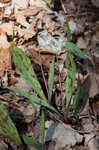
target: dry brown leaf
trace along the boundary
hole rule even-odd
[[[79,111],[81,114],[86,113],[88,113],[88,100],[89,96],[90,84],[90,78],[88,75],[87,77],[83,83],[82,88],[81,95],[80,93],[79,106]],[[85,91],[85,89],[86,89],[86,90]],[[84,111],[84,109],[85,109],[85,110]]]
[[[28,8],[29,4],[29,0],[12,0],[12,5],[15,9],[16,10],[20,9],[24,9]]]
[[[43,9],[47,7],[46,2],[41,0],[30,0],[29,4],[31,5],[29,6],[34,6],[43,8]]]
[[[81,49],[86,49],[88,46],[87,42],[81,37],[79,37],[77,41],[77,47],[79,47]]]
[[[35,115],[35,111],[30,103],[29,105],[28,103],[27,107],[22,107],[21,105],[20,110],[24,116],[26,122],[28,123],[32,122],[33,118],[34,120]]]
[[[31,48],[30,48],[27,53],[27,54],[31,59],[31,60],[40,66],[41,64],[42,62],[42,64],[45,68],[49,70],[50,66],[51,61],[52,63],[53,56],[55,56],[55,53],[51,53],[53,52],[46,50],[48,49],[44,49],[42,50],[38,48],[39,49]],[[59,56],[57,56],[57,59],[56,64],[59,65],[60,63],[64,63],[66,58],[66,54],[64,54],[66,53],[62,54]],[[40,56],[39,54],[40,51]]]
[[[98,94],[99,94],[99,72],[98,74],[93,72],[90,73],[90,77],[91,85],[90,86],[89,97],[92,98]]]
[[[24,16],[24,17],[31,16],[36,16],[41,10],[41,8],[37,7],[30,7],[27,9],[23,9],[25,10],[18,11],[16,15],[19,13],[20,14]]]
[[[20,12],[15,14],[15,18],[17,19],[17,22],[24,26],[24,27],[29,28],[30,25],[26,20],[25,16],[21,13]]]
[[[65,21],[62,20],[61,22],[61,16],[58,21],[53,20],[54,15],[53,14],[48,12],[48,11],[43,9],[39,7],[30,7],[27,9],[19,11],[16,14],[15,12],[15,17],[17,21],[17,23],[25,27],[26,28],[21,28],[21,26],[15,26],[15,28],[17,31],[19,38],[24,38],[22,39],[29,40],[27,39],[31,38],[36,35],[39,29],[42,30],[46,30],[47,32],[52,34],[53,35],[58,34],[56,35],[60,35],[61,31],[61,24],[63,23],[60,23]],[[57,15],[56,19],[58,17]]]
[[[42,14],[44,16],[44,15],[42,12],[40,16],[39,15],[40,13],[38,13],[42,10],[39,8],[33,8],[35,7],[31,8],[31,7],[28,9],[26,9],[22,11],[20,11],[16,14],[15,15],[16,18],[18,23],[19,23],[25,27],[27,28],[23,29],[25,28],[15,27],[15,28],[17,31],[20,37],[22,37],[26,40],[29,40],[27,39],[31,38],[36,35],[37,30],[39,27],[40,24],[39,24],[39,20],[42,20],[43,18],[42,16],[41,18]],[[33,18],[31,23],[29,24],[26,20],[27,17],[29,17],[32,16],[32,18]],[[38,23],[39,25],[37,25]],[[41,23],[42,25],[42,22]]]
[[[25,27],[28,28],[30,27],[30,25],[26,20],[27,15],[28,17],[32,16],[36,16],[41,10],[40,8],[35,7],[31,8],[31,7],[22,11],[17,11],[19,12],[15,13],[15,18],[18,20],[16,21]]]
[[[0,48],[4,48],[5,49],[10,47],[11,46],[9,42],[7,40],[6,34],[0,27]]]
[[[8,70],[8,68],[11,68],[11,45],[12,44],[8,43],[7,38],[5,34],[5,32],[3,32],[0,28],[0,77],[4,75],[5,70]]]
[[[53,20],[53,17],[55,17],[51,11],[49,14],[47,10],[44,10],[38,7],[28,7],[30,8],[20,11],[18,11],[15,15],[15,17],[18,23],[22,25],[28,29],[28,36],[26,36],[27,40],[30,33],[32,34],[32,32],[34,36],[35,34],[38,30],[38,29],[42,29],[47,30],[47,32],[51,33],[53,35],[58,34],[56,35],[60,35],[62,29],[61,25],[64,23],[64,19],[61,18],[63,17],[56,16],[57,19],[58,17],[58,20],[57,21]],[[29,18],[28,22],[27,19],[27,18]],[[23,32],[22,34],[24,34]]]
[[[11,68],[11,47],[7,48],[0,48],[0,77],[4,75],[5,70],[9,70],[7,69]]]
[[[0,3],[7,3],[11,1],[12,0],[0,0]]]
[[[92,42],[96,44],[96,43],[99,44],[99,30],[95,32],[97,33],[95,34],[94,34],[92,38]]]
[[[36,33],[35,31],[30,28],[28,29],[20,29],[19,27],[15,27],[15,28],[17,31],[19,35],[19,37],[23,37],[25,40],[29,40],[28,39],[33,37]]]
[[[97,146],[95,134],[91,133],[92,134],[85,134],[85,144],[88,145],[88,149],[91,150],[97,150]]]
[[[16,82],[16,78],[11,76],[9,79],[9,86],[12,85],[14,85]]]
[[[0,141],[0,149],[3,150],[7,150],[8,146],[4,141]]]
[[[93,98],[90,98],[90,108],[91,108],[90,112],[98,119],[99,117],[99,95],[97,95]]]
[[[16,78],[16,82],[14,86],[16,88],[20,90],[21,91],[23,91],[30,92],[31,90],[30,86],[27,84],[23,78],[19,77],[20,78]]]
[[[34,62],[39,65],[42,63],[48,70],[50,66],[50,62],[52,59],[52,56],[48,55],[44,57],[44,55],[40,57],[38,51],[32,50],[33,49],[29,50],[29,55]],[[50,60],[50,61],[49,61],[49,60]]]
[[[7,33],[7,35],[12,35],[13,27],[14,27],[14,23],[12,22],[8,22],[10,23],[4,23],[0,25],[0,29]]]
[[[8,86],[8,78],[7,71],[2,78],[2,85],[4,86]]]

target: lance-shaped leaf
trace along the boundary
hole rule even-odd
[[[34,89],[41,98],[45,101],[47,101],[47,100],[44,94],[40,84],[33,69],[29,59],[24,52],[13,44],[12,46],[13,52],[13,57],[14,63],[19,71],[19,72],[21,75],[26,81],[30,87]]]
[[[37,143],[39,142],[34,139],[29,137],[28,137],[24,135],[22,136],[24,141],[27,145],[27,146],[32,147],[33,147],[38,150],[42,150],[41,149],[40,147],[41,147],[40,144],[41,143]]]
[[[67,53],[66,62],[66,67],[68,71],[68,75],[72,80],[72,87],[73,87],[76,75],[76,68],[75,63],[70,52]]]
[[[40,137],[42,146],[42,150],[44,150],[44,146],[45,132],[45,118],[44,111],[42,110],[40,122],[40,130],[41,136]]]
[[[14,41],[15,35],[14,29],[13,27],[12,34],[12,41]]]
[[[17,130],[14,124],[9,116],[7,111],[6,110],[6,109],[2,103],[0,101],[0,134],[10,138],[16,142],[20,144],[22,144],[22,142],[19,135]]]
[[[66,44],[66,48],[68,48],[68,51],[71,52],[77,56],[83,59],[86,59],[85,55],[83,53],[80,49],[80,48],[77,47],[74,43],[67,41]]]
[[[66,68],[67,66],[68,74],[66,80],[66,120],[68,118],[68,114],[70,109],[70,104],[71,100],[74,87],[74,83],[75,79],[76,71],[75,63],[74,62],[71,54],[70,53],[69,51],[66,58]]]
[[[20,94],[21,95],[25,96],[27,99],[28,97],[28,99],[30,102],[31,104],[33,102],[39,105],[41,105],[48,108],[49,109],[53,111],[57,114],[61,116],[62,118],[62,116],[55,108],[45,101],[40,98],[36,97],[38,96],[31,95],[27,92],[25,91],[21,91],[15,88],[11,88],[7,87],[9,89]]]
[[[80,95],[82,87],[81,89],[80,77],[79,79],[78,77],[78,84],[76,93],[73,101],[74,109],[75,114],[77,114],[77,110],[79,102]]]
[[[50,69],[48,83],[48,90],[49,94],[48,92],[48,99],[50,103],[52,97],[52,93],[54,82],[54,72],[55,60],[55,56],[52,61],[52,63]]]
[[[73,88],[71,88],[72,83],[72,79],[68,76],[67,75],[66,84],[66,120],[68,118],[68,114],[70,109],[70,104],[73,91]]]
[[[71,31],[69,25],[67,17],[66,19],[66,26],[67,38],[68,41],[71,41]]]

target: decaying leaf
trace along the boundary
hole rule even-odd
[[[11,46],[9,42],[8,44],[7,38],[5,34],[5,32],[3,32],[0,28],[0,77],[4,75],[5,70],[9,70],[7,69],[11,68]]]
[[[24,9],[28,7],[29,5],[29,0],[20,0],[22,1],[18,0],[12,0],[12,6],[16,9]]]
[[[22,12],[18,12],[15,14],[15,18],[16,18],[18,23],[19,23],[25,27],[28,28],[30,26],[28,22],[27,22],[23,13]]]
[[[9,42],[7,41],[7,37],[5,32],[0,28],[0,48],[2,48],[6,49],[10,47],[11,46]]]
[[[29,40],[28,39],[33,37],[36,33],[33,29],[33,27],[28,29],[22,29],[18,27],[16,27],[16,29],[20,37],[24,37],[25,40]]]
[[[8,148],[7,144],[2,141],[0,141],[0,149],[5,150],[7,150],[7,146]]]
[[[32,7],[27,8],[29,9],[20,10],[22,11],[17,11],[17,13],[15,13],[15,19],[16,19],[18,24],[19,24],[23,27],[25,28],[21,28],[20,26],[15,26],[16,29],[17,27],[17,31],[19,35],[20,38],[20,36],[26,39],[27,40],[33,36],[35,36],[40,28],[40,30],[44,30],[53,35],[62,35],[61,31],[63,27],[60,26],[64,24],[64,18],[58,17],[56,14],[56,18],[54,21],[53,16],[54,18],[53,12],[50,12],[46,10],[39,7],[34,6]]]
[[[98,93],[99,95],[99,74],[97,74],[93,72],[94,73],[90,73],[90,77],[91,85],[90,86],[89,97],[91,97],[91,98],[97,95]]]
[[[47,7],[46,3],[44,2],[46,1],[38,0],[30,0],[29,2],[30,6],[34,6],[43,8],[43,9]]]

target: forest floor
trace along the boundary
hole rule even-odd
[[[21,136],[23,134],[32,137],[38,140],[40,139],[40,121],[38,116],[33,109],[32,106],[27,99],[22,96],[7,89],[3,89],[3,86],[8,86],[15,87],[21,90],[36,94],[28,85],[22,77],[18,73],[18,71],[14,65],[12,55],[12,40],[13,28],[15,33],[14,37],[14,41],[17,46],[24,51],[29,58],[43,89],[46,96],[47,96],[48,75],[50,68],[50,64],[54,56],[56,57],[55,64],[55,69],[54,84],[52,102],[53,100],[53,106],[65,117],[66,98],[65,89],[65,82],[67,74],[67,70],[64,65],[67,53],[67,48],[61,46],[63,41],[65,42],[67,39],[66,26],[66,17],[68,20],[71,32],[72,42],[76,44],[88,58],[88,60],[84,60],[73,56],[76,66],[77,74],[76,72],[75,92],[77,88],[78,74],[79,74],[82,86],[82,90],[79,99],[79,104],[78,113],[79,119],[75,118],[72,112],[72,108],[73,100],[71,102],[71,107],[68,124],[61,120],[57,115],[52,113],[45,109],[46,113],[45,122],[45,130],[46,134],[45,141],[45,150],[99,150],[99,81],[99,7],[93,6],[90,0],[69,0],[55,4],[53,2],[48,6],[44,0],[11,0],[0,0],[0,100],[6,107],[11,118],[15,124]],[[0,139],[0,149],[5,150],[20,150],[24,149],[17,144],[10,140],[9,138],[1,136]],[[53,42],[56,38],[60,39],[56,45]],[[38,111],[40,111],[40,106],[37,106]],[[36,150],[30,147],[29,150]],[[46,43],[50,41],[49,45]]]

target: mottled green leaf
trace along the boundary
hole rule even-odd
[[[73,82],[74,85],[74,83],[76,72],[76,68],[75,63],[70,52],[67,53],[66,62],[66,67],[68,71],[68,75],[69,75]]]
[[[28,145],[27,146],[36,148],[37,150],[41,150],[40,145],[35,139],[28,137],[24,135],[23,134],[23,138],[24,142]]]
[[[79,99],[81,91],[81,85],[79,77],[78,79],[78,84],[76,93],[74,98],[73,101],[74,108],[75,114],[77,114],[77,110],[79,102]]]
[[[54,82],[54,72],[55,60],[55,56],[52,61],[52,63],[50,69],[48,83],[48,93],[49,91],[48,98],[49,102],[50,102],[52,97],[52,93]]]
[[[16,142],[20,144],[22,144],[22,142],[19,135],[17,130],[14,124],[9,116],[7,111],[6,110],[6,109],[2,103],[0,101],[0,135],[2,135],[8,137],[9,137]]]
[[[25,91],[21,91],[15,88],[6,87],[9,89],[20,94],[21,95],[22,95],[29,99],[30,103],[33,101],[35,103],[39,105],[40,105],[44,106],[53,111],[57,114],[61,116],[59,112],[52,106],[48,103],[40,98],[36,97],[38,96],[31,95],[27,92]]]
[[[44,111],[42,110],[40,122],[40,130],[41,136],[40,137],[42,146],[42,150],[44,150],[44,146],[45,132],[45,118]]]
[[[67,53],[66,62],[66,67],[68,71],[68,74],[66,80],[66,119],[67,119],[70,107],[70,104],[71,100],[74,87],[74,83],[76,75],[76,67],[73,59],[71,54],[70,53],[70,52]]]
[[[21,75],[26,81],[30,87],[34,89],[41,98],[45,101],[47,101],[47,100],[44,94],[40,84],[33,69],[29,59],[23,51],[15,45],[13,43],[12,47],[13,51],[13,59],[14,63],[19,71],[19,72]]]
[[[68,21],[67,17],[66,19],[66,27],[67,39],[69,41],[71,41],[71,33]]]
[[[77,47],[74,43],[70,42],[67,41],[66,44],[66,48],[68,48],[68,51],[72,52],[74,54],[79,57],[83,59],[86,59],[85,55],[83,53],[80,49],[80,48]]]
[[[66,120],[68,118],[68,114],[70,109],[70,104],[73,91],[73,88],[71,87],[72,83],[72,79],[68,76],[67,75],[66,84]]]

